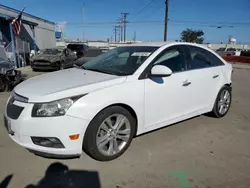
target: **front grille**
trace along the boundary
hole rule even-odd
[[[9,118],[17,120],[15,119],[18,119],[24,108],[25,107],[22,107],[15,105],[10,101],[9,102],[7,105],[7,110],[6,108],[7,115]]]
[[[46,60],[36,60],[33,62],[46,62],[50,63],[50,61]]]
[[[35,65],[49,65],[52,63],[50,61],[42,60],[37,60],[32,63]]]

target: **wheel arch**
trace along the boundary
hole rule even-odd
[[[130,114],[134,117],[136,121],[135,133],[134,137],[135,136],[137,135],[138,127],[138,116],[134,109],[129,105],[124,103],[112,103],[114,104],[110,104],[104,107],[96,113],[96,115],[92,118],[90,122],[102,111],[110,107],[114,106],[118,106],[122,107],[130,112]]]

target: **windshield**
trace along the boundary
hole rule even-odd
[[[85,55],[85,57],[95,57],[105,52],[105,50],[98,49],[96,50],[88,50]]]
[[[54,55],[62,53],[62,50],[60,49],[43,49],[45,50],[41,50],[40,54],[47,54]]]
[[[236,51],[236,49],[234,48],[228,48],[227,51]]]
[[[5,48],[0,46],[0,57],[5,60],[8,60],[8,58],[4,49]]]
[[[220,48],[216,51],[225,51],[227,49],[225,48]]]
[[[6,59],[5,59],[1,57],[0,58],[0,63],[6,63]]]
[[[139,67],[158,47],[136,46],[132,46],[130,47],[121,47],[115,48],[104,53],[96,57],[89,61],[81,67],[84,69],[110,74],[119,75],[132,75]]]

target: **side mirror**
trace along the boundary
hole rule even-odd
[[[172,74],[172,70],[165,66],[161,65],[156,65],[151,69],[151,73],[150,76],[153,77],[153,76],[158,77],[166,77],[171,75]]]

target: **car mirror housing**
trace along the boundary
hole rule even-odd
[[[172,70],[165,66],[161,65],[156,65],[152,67],[150,75],[151,77],[155,76],[153,77],[166,77],[172,75]]]

